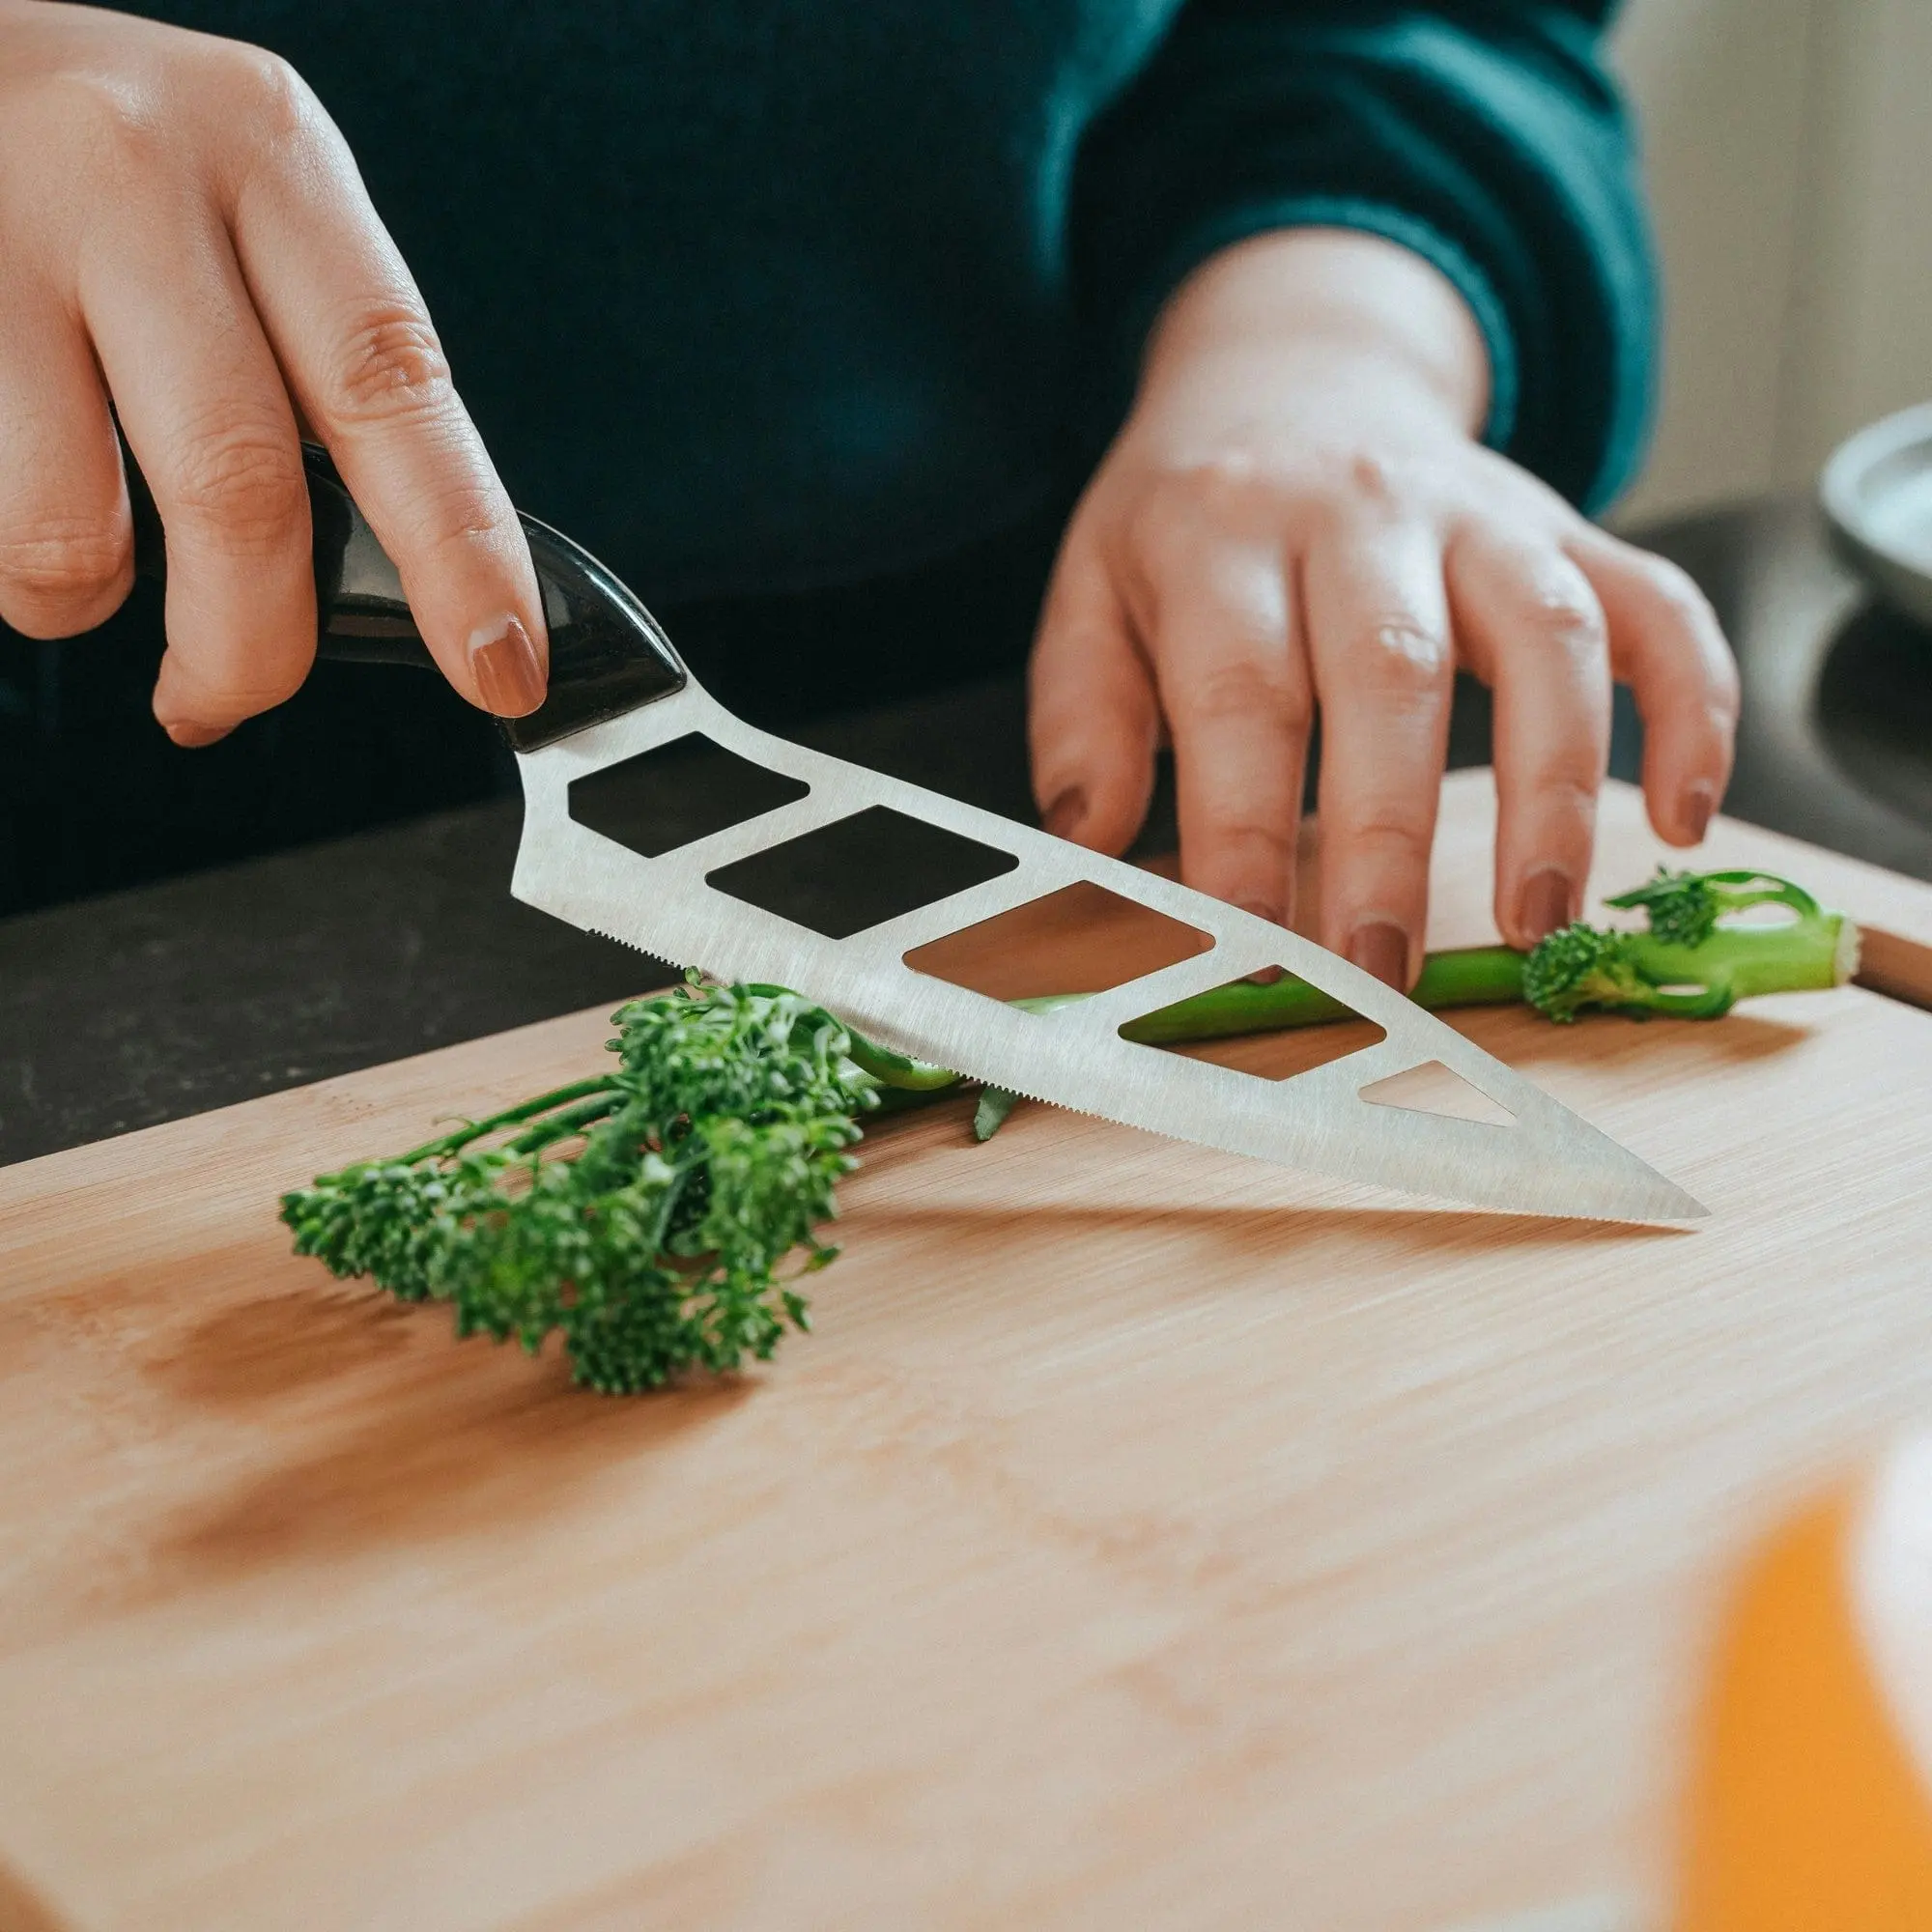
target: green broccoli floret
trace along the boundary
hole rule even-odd
[[[1858,971],[1859,928],[1844,916],[1824,911],[1810,895],[1789,881],[1752,871],[1677,874],[1662,868],[1654,880],[1605,902],[1614,908],[1642,910],[1648,923],[1642,931],[1612,931],[1578,923],[1548,936],[1531,952],[1523,967],[1523,997],[1552,1020],[1569,1021],[1585,1009],[1705,1019],[1720,1016],[1740,998],[1760,993],[1825,988],[1844,983]],[[1744,922],[1737,917],[1761,906],[1788,907],[1789,916],[1773,923]]]
[[[402,1299],[451,1302],[459,1334],[483,1333],[536,1350],[558,1332],[576,1381],[611,1394],[654,1388],[690,1370],[733,1371],[748,1357],[769,1359],[786,1327],[807,1328],[810,1310],[797,1279],[834,1258],[818,1230],[836,1214],[835,1182],[852,1168],[859,1115],[875,1105],[879,1082],[858,1060],[855,1036],[821,1009],[782,989],[694,985],[628,1004],[614,1015],[616,1063],[601,1073],[463,1126],[396,1158],[355,1164],[283,1196],[282,1212],[299,1253],[318,1257],[339,1277],[368,1276]],[[867,1044],[867,1058],[899,1060]]]
[[[1567,1022],[1587,1009],[1617,1009],[1641,1005],[1647,988],[1625,955],[1625,936],[1578,922],[1547,936],[1532,952],[1522,967],[1522,997],[1550,1019]]]
[[[1611,908],[1644,911],[1650,933],[1663,942],[1688,946],[1701,945],[1712,933],[1719,917],[1730,908],[1725,902],[1728,895],[1718,886],[1719,875],[1674,872],[1661,865],[1655,877],[1629,891],[1604,900]]]

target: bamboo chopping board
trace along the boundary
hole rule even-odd
[[[877,1129],[846,1196],[845,1258],[814,1287],[818,1330],[742,1380],[628,1402],[571,1391],[555,1361],[451,1339],[445,1310],[399,1307],[291,1257],[273,1207],[283,1185],[582,1070],[609,1029],[582,1014],[23,1165],[0,1181],[0,1927],[71,1928],[1214,1927],[1428,1928],[1584,1894],[1641,1903],[1664,1885],[1683,1719],[1724,1569],[1791,1491],[1905,1417],[1932,1415],[1931,1013],[1855,987],[1756,1003],[1716,1027],[1470,1015],[1470,1033],[1700,1195],[1715,1215],[1694,1233],[1538,1222],[1418,1206],[1034,1108],[976,1149],[958,1103]],[[1721,821],[1707,863],[1777,866],[1884,929],[1889,984],[1932,990],[1932,891]],[[1487,938],[1488,776],[1446,789],[1434,944]],[[1633,883],[1656,861],[1634,793],[1612,789],[1598,884]]]

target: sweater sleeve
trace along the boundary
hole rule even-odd
[[[1467,300],[1489,343],[1492,401],[1485,439],[1587,509],[1601,507],[1631,474],[1647,431],[1656,304],[1648,233],[1626,115],[1599,59],[1602,31],[1615,0],[1451,0],[1396,6],[1370,0],[1189,0],[1152,61],[1090,130],[1078,158],[1071,210],[1070,255],[1101,414],[1119,419],[1147,333],[1167,295],[1209,254],[1264,230],[1317,225],[1370,231],[1414,249],[1444,272]]]

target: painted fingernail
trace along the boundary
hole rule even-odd
[[[1072,786],[1062,791],[1050,804],[1044,815],[1044,825],[1047,832],[1056,838],[1072,838],[1087,817],[1087,797],[1082,787]]]
[[[1350,962],[1398,990],[1406,990],[1408,943],[1407,934],[1392,922],[1378,921],[1364,923],[1354,929],[1348,942],[1347,956]]]
[[[1556,867],[1543,867],[1529,874],[1520,887],[1517,899],[1517,923],[1521,938],[1531,944],[1571,923],[1577,916],[1576,889],[1569,875]]]
[[[163,727],[174,744],[185,749],[200,749],[213,744],[228,736],[234,727],[210,725],[185,721],[165,724]]]
[[[1708,783],[1696,783],[1688,787],[1680,797],[1679,808],[1680,821],[1689,832],[1690,843],[1702,842],[1716,808],[1716,794]]]
[[[536,709],[544,701],[547,682],[544,668],[525,628],[513,614],[477,628],[468,642],[469,663],[487,710],[499,717],[521,717]]]

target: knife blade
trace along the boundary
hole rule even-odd
[[[1435,1016],[1316,943],[1179,884],[963,803],[756,729],[704,691],[647,610],[616,576],[559,532],[524,515],[551,635],[551,696],[528,718],[499,721],[521,771],[526,817],[510,888],[515,896],[569,923],[722,980],[786,984],[895,1049],[1040,1100],[1214,1149],[1478,1207],[1541,1215],[1650,1221],[1696,1218],[1706,1210],[1672,1181]],[[946,935],[1081,883],[1098,886],[1205,934],[1206,951],[1049,1013],[1033,1013],[917,970],[906,955]],[[980,847],[985,875],[850,931],[824,932],[732,890],[750,861],[783,871],[795,843],[884,811]],[[1122,1025],[1180,999],[1276,966],[1300,977],[1382,1029],[1378,1044],[1275,1082],[1122,1039]],[[647,857],[573,813],[572,786],[696,734],[793,782],[791,801]],[[313,515],[321,656],[430,666],[394,567],[321,449],[304,448]],[[1507,1125],[1377,1104],[1362,1090],[1433,1061],[1446,1066],[1512,1117]],[[129,462],[138,568],[164,574],[166,545],[152,500]]]

